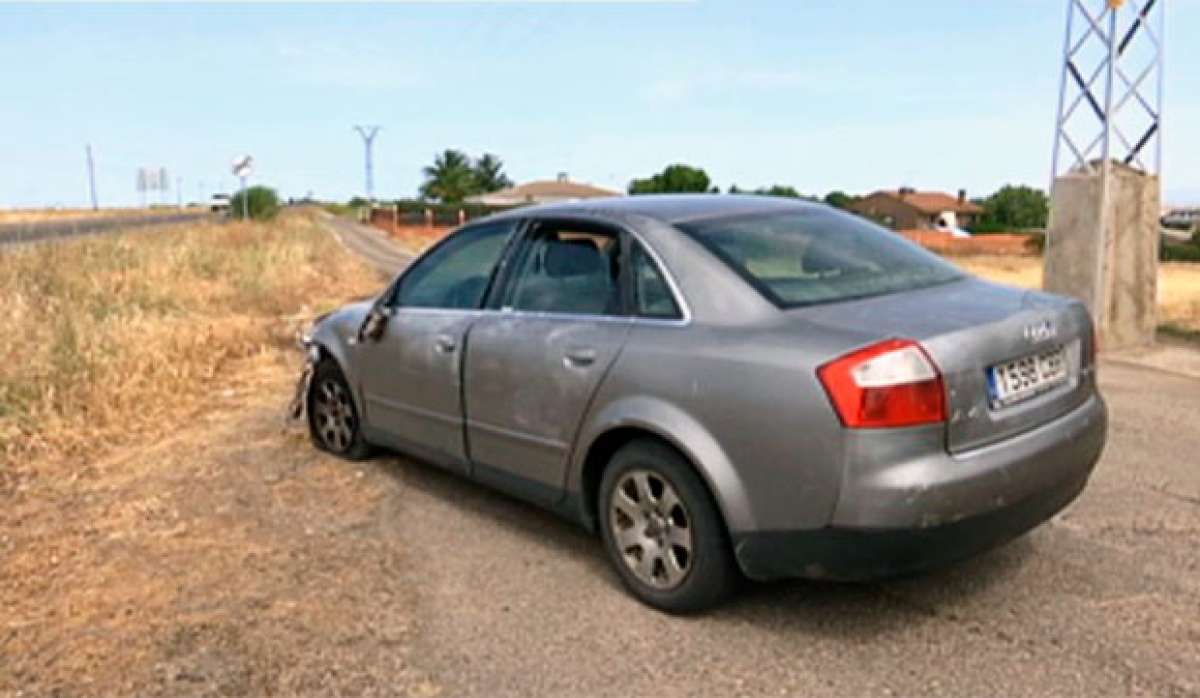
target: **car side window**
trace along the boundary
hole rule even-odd
[[[507,305],[515,310],[585,315],[621,315],[623,310],[620,289],[620,253],[619,236],[614,232],[570,227],[544,226],[534,232],[526,246],[515,275]]]
[[[641,317],[660,319],[682,319],[682,314],[671,290],[660,270],[654,261],[640,244],[633,243],[631,266],[635,299],[636,314]]]
[[[500,259],[512,228],[513,223],[505,222],[467,228],[456,234],[423,259],[402,279],[392,304],[404,307],[466,309],[479,308],[494,268]]]

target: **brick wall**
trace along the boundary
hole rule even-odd
[[[1030,246],[1031,236],[1023,234],[994,234],[978,235],[968,238],[957,238],[949,233],[930,230],[901,230],[899,234],[935,252],[943,254],[957,254],[961,255],[978,254],[1013,255],[1037,255],[1037,251]]]

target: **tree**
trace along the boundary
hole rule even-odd
[[[1049,199],[1043,191],[1026,186],[1006,185],[983,201],[982,206],[984,210],[977,228],[983,231],[1007,231],[1046,227],[1049,214]]]
[[[844,210],[849,210],[852,204],[858,201],[859,197],[851,196],[840,190],[836,190],[828,193],[823,199],[824,203],[833,207]]]
[[[797,198],[806,198],[793,187],[789,186],[776,184],[766,188],[759,188],[754,191],[754,194],[758,195],[782,197]]]
[[[268,220],[275,217],[280,209],[279,199],[275,190],[268,187],[256,185],[238,192],[231,198],[229,212],[232,217],[239,218],[249,217],[254,220]]]
[[[486,153],[476,161],[473,167],[476,181],[477,193],[489,193],[510,187],[514,184],[503,171],[503,163],[497,155]]]
[[[434,164],[422,168],[425,179],[420,188],[421,198],[434,199],[443,203],[459,203],[469,196],[478,192],[476,173],[468,156],[463,152],[452,149],[448,149],[435,156]]]
[[[636,179],[631,182],[628,188],[629,194],[690,193],[704,193],[710,191],[711,183],[710,179],[706,172],[702,169],[682,164],[674,164],[665,168],[662,172],[645,179]]]

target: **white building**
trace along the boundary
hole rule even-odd
[[[569,180],[566,173],[560,173],[555,180],[540,180],[485,194],[469,197],[466,202],[495,206],[509,206],[551,203],[618,196],[622,193]]]

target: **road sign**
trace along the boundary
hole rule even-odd
[[[250,175],[252,171],[253,160],[250,155],[243,155],[234,159],[232,163],[232,173],[240,178],[244,178]]]

